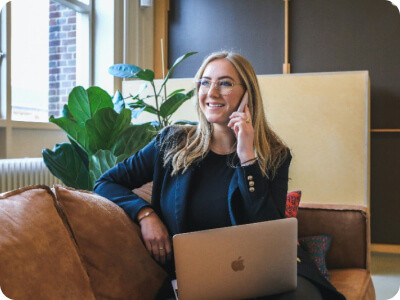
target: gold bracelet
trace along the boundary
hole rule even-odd
[[[149,216],[154,213],[156,212],[153,210],[152,210],[146,213],[141,217],[138,219],[138,223],[140,223],[140,221],[141,221],[145,218]]]
[[[243,166],[247,163],[254,161],[257,161],[258,159],[256,156],[255,158],[248,160],[243,163],[241,163],[241,166]]]

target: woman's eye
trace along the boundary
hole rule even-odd
[[[231,81],[223,80],[224,81],[219,81],[219,86],[224,87],[228,87],[232,86],[232,82]]]
[[[200,83],[201,86],[208,87],[210,86],[210,82],[206,80],[202,80]]]

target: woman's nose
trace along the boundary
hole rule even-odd
[[[214,97],[221,95],[219,93],[219,92],[216,87],[217,87],[216,82],[212,82],[209,89],[208,94],[209,96]]]

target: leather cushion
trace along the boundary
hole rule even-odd
[[[120,207],[105,198],[90,192],[76,190],[55,185],[54,188],[57,200],[62,210],[74,236],[87,269],[96,299],[154,299],[166,276],[164,270],[152,259],[142,242],[139,227],[134,223],[130,219]]]
[[[367,228],[368,228],[368,219],[366,213],[362,210],[350,207],[339,209],[337,205],[324,205],[324,208],[310,207],[305,208],[300,205],[298,215],[298,227],[299,237],[326,234],[332,235],[332,244],[326,256],[327,269],[362,268],[368,269],[367,247],[369,243]]]
[[[346,297],[346,299],[363,300],[375,300],[375,292],[370,272],[364,269],[336,269],[334,270],[330,270],[331,277],[330,281],[336,288],[336,289]]]
[[[56,209],[54,196],[48,186],[31,186],[0,195],[0,285],[3,292],[8,298],[21,300],[28,299],[95,299],[91,289],[90,283],[86,271],[82,265],[76,246],[71,237],[70,233],[60,217]]]

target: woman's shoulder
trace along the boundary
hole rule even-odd
[[[185,140],[188,134],[191,130],[195,129],[196,125],[171,125],[162,129],[158,134],[156,138],[156,143],[161,146],[161,148],[167,149],[168,148],[172,148],[178,144],[179,144],[184,140]]]
[[[186,135],[190,130],[196,126],[197,125],[169,125],[162,129],[160,133],[158,134],[159,138],[163,139],[167,139],[173,137],[177,137]]]

